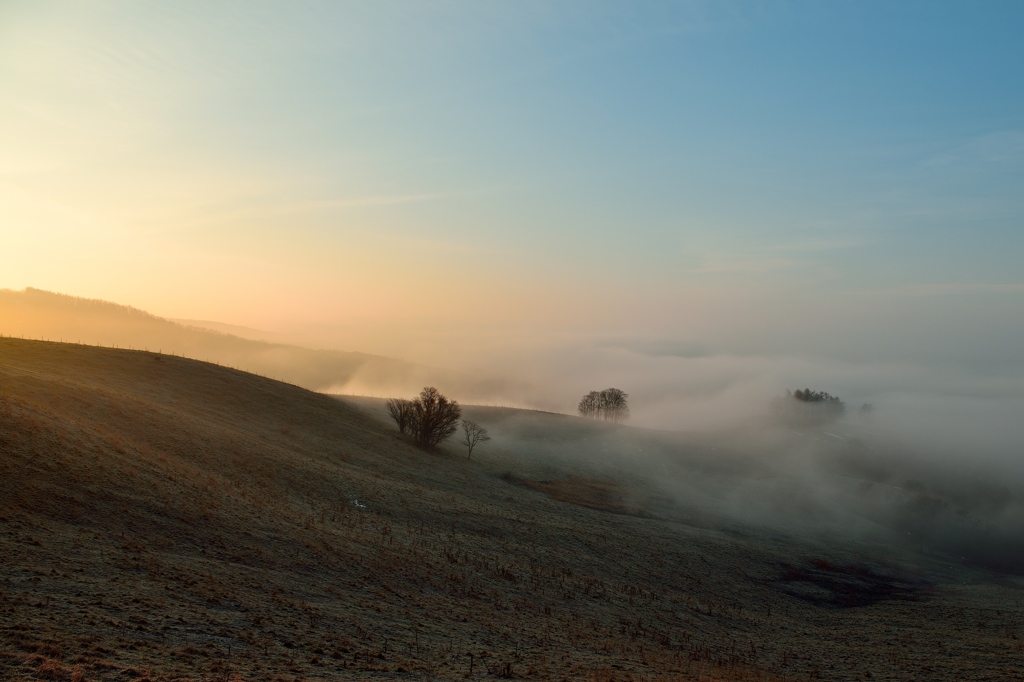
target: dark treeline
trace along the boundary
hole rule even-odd
[[[583,397],[578,406],[578,412],[585,417],[619,423],[629,418],[628,394],[617,388],[609,388],[601,391],[592,391]]]
[[[806,389],[798,389],[794,392],[787,390],[785,396],[777,396],[772,403],[772,413],[779,421],[794,426],[808,426],[830,422],[842,416],[845,411],[845,404],[841,399],[826,392]]]

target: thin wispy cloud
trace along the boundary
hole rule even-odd
[[[249,204],[258,202],[258,206],[249,206],[232,210],[218,211],[210,211],[196,210],[205,214],[199,220],[208,222],[229,219],[233,220],[255,215],[264,216],[278,214],[289,214],[351,208],[386,206],[441,200],[453,197],[455,193],[422,193],[405,195],[377,195],[373,196],[304,200],[283,200],[278,202],[260,201],[251,198],[245,202]]]
[[[925,297],[938,296],[983,295],[994,294],[1024,294],[1024,283],[924,283],[911,285],[891,291],[895,294],[900,294],[910,296],[921,296]]]

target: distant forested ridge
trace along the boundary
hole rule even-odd
[[[771,407],[773,417],[787,425],[796,426],[807,426],[823,424],[833,421],[841,417],[845,411],[845,403],[837,396],[833,396],[827,392],[805,388],[794,391],[787,390],[786,395],[774,397]]]

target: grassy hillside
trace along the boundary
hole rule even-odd
[[[1015,579],[948,564],[943,558],[881,552],[874,546],[777,533],[695,517],[661,491],[644,492],[641,477],[607,453],[624,429],[567,417],[482,408],[467,410],[496,436],[469,461],[455,445],[428,454],[411,447],[386,424],[375,401],[345,401],[223,367],[154,353],[0,338],[0,679],[431,679],[496,678],[620,680],[693,679],[1020,679],[1023,593]],[[729,456],[713,461],[711,444],[694,446],[694,460],[718,476],[728,468]]]
[[[424,381],[435,380],[439,372],[400,360],[363,353],[314,349],[244,338],[239,335],[175,322],[133,308],[99,300],[86,299],[28,288],[23,291],[0,290],[0,334],[34,339],[60,340],[111,347],[145,349],[204,360],[272,377],[314,390],[321,390],[353,383],[361,387],[377,387],[381,390],[408,393],[421,387]]]

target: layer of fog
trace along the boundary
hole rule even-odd
[[[630,394],[631,425],[665,430],[719,432],[762,424],[767,419],[771,400],[788,389],[809,388],[827,391],[846,402],[848,417],[854,417],[865,403],[871,405],[870,432],[893,447],[925,453],[932,460],[978,468],[989,468],[1024,477],[1024,371],[980,372],[962,365],[883,362],[845,362],[835,358],[720,354],[707,349],[690,355],[653,353],[617,345],[580,342],[521,352],[506,351],[474,362],[469,350],[457,373],[454,369],[440,388],[466,403],[516,406],[574,415],[579,398],[589,391],[615,386]],[[381,395],[377,388],[357,377],[353,381],[330,388],[339,393]],[[409,385],[408,397],[419,389]]]
[[[877,541],[898,549],[938,553],[954,560],[1006,571],[1024,572],[1024,375],[1005,366],[993,372],[969,363],[930,361],[844,361],[833,357],[720,353],[707,346],[672,344],[672,353],[655,344],[567,342],[549,347],[493,355],[474,367],[468,352],[462,364],[469,374],[515,377],[494,383],[490,396],[452,384],[452,394],[463,401],[526,407],[574,415],[576,402],[587,391],[615,386],[629,392],[632,417],[628,427],[603,426],[600,441],[570,425],[581,420],[567,415],[557,430],[524,414],[518,419],[480,412],[495,436],[494,452],[509,452],[534,463],[533,476],[554,479],[576,470],[630,481],[669,500],[694,524],[726,519],[744,526],[810,534],[816,537]],[[812,427],[778,424],[769,409],[773,398],[798,387],[824,390],[846,401],[846,414],[833,422]]]
[[[739,348],[659,338],[603,340],[524,334],[495,341],[457,332],[438,338],[445,350],[432,365],[354,352],[372,347],[316,350],[259,339],[259,330],[236,330],[234,335],[182,325],[121,306],[28,290],[24,292],[0,291],[0,333],[173,352],[267,374],[311,389],[345,394],[410,397],[430,383],[465,404],[517,406],[573,415],[579,398],[588,391],[615,386],[628,392],[632,416],[628,428],[612,429],[602,445],[545,431],[543,438],[495,424],[496,443],[552,462],[563,458],[582,466],[615,460],[618,472],[641,477],[685,508],[785,530],[803,526],[919,543],[990,565],[1024,567],[1024,378],[1020,363],[957,362],[938,353],[878,355],[837,352],[739,352]],[[771,422],[770,401],[787,390],[806,387],[830,392],[847,402],[847,416],[833,424],[812,429],[783,428]],[[866,417],[858,411],[865,402],[874,407]],[[512,448],[512,441],[531,443],[529,448]]]
[[[488,428],[494,440],[474,452],[474,456],[525,480],[570,481],[575,477],[616,481],[626,506],[633,505],[644,515],[739,532],[767,531],[830,545],[836,551],[866,543],[889,548],[902,557],[919,552],[950,562],[1024,574],[1024,484],[1019,467],[993,457],[955,459],[949,449],[942,455],[880,429],[876,416],[855,413],[827,425],[795,427],[766,419],[719,431],[686,433],[606,424],[566,415],[470,406],[465,413]],[[456,441],[449,450],[460,452]]]

